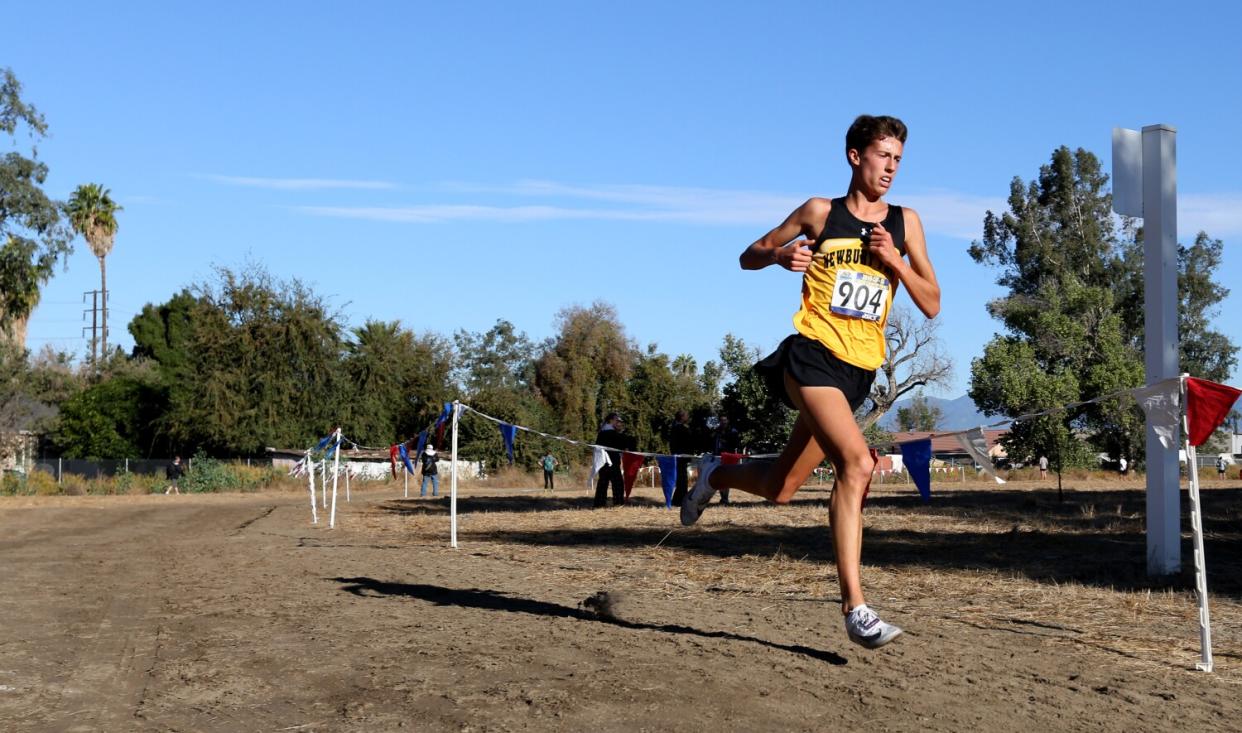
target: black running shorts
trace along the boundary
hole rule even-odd
[[[803,386],[819,386],[834,387],[842,391],[853,411],[857,411],[869,395],[876,374],[874,370],[866,370],[842,361],[820,342],[800,334],[795,334],[786,338],[774,352],[756,364],[754,368],[765,383],[770,393],[779,397],[786,406],[796,409],[785,389],[784,375],[787,371],[795,382]]]

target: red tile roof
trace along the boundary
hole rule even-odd
[[[966,454],[956,435],[931,438],[931,448],[933,454]],[[892,438],[891,443],[885,443],[878,446],[882,448],[891,447],[892,452],[898,452],[897,444],[923,439],[936,434],[932,432],[897,432],[891,433]],[[998,446],[999,439],[1008,433],[1008,430],[987,429],[983,431],[990,455],[1005,455],[1003,446]]]

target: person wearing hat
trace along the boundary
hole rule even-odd
[[[432,497],[438,496],[438,467],[437,469],[438,456],[433,445],[428,444],[424,450],[421,458],[422,464],[422,478],[420,492],[420,496],[425,497],[429,478],[432,485]]]

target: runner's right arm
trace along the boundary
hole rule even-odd
[[[739,259],[742,269],[755,270],[776,264],[794,272],[805,272],[812,260],[810,246],[821,231],[832,204],[828,199],[815,197],[810,199],[793,211],[784,222],[747,247]]]

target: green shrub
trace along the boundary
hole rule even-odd
[[[237,490],[241,488],[242,482],[237,473],[227,464],[220,460],[208,457],[200,451],[190,461],[190,470],[180,479],[180,488],[186,493],[204,493]]]
[[[232,491],[253,492],[270,485],[281,476],[281,472],[267,466],[255,467],[234,463],[229,463],[208,457],[200,451],[192,460],[187,474],[181,479],[180,486],[183,491],[196,493],[207,492]]]
[[[26,478],[23,473],[16,471],[4,471],[3,475],[0,479],[0,494],[7,495],[17,495],[26,493]]]

